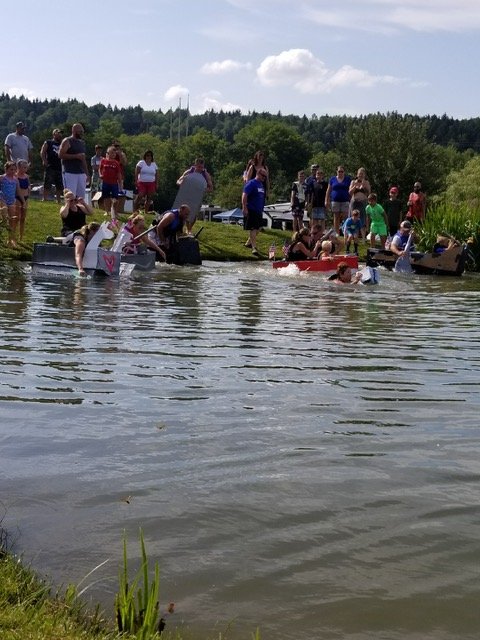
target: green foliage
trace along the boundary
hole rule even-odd
[[[243,161],[244,165],[254,155],[256,151],[261,150],[265,153],[270,175],[271,191],[271,200],[284,199],[285,189],[289,187],[300,169],[306,168],[310,154],[309,146],[294,127],[281,122],[259,119],[253,123],[244,127],[235,137],[233,153],[236,160]],[[276,176],[278,172],[283,172],[281,183]]]
[[[415,233],[418,239],[418,245],[422,250],[430,251],[435,243],[438,233],[450,236],[463,243],[468,242],[469,248],[472,258],[469,269],[477,269],[480,265],[480,210],[470,208],[466,205],[454,206],[447,202],[443,202],[430,209],[424,221],[415,225]]]
[[[134,634],[138,640],[154,640],[159,637],[159,567],[156,561],[154,567],[154,575],[151,583],[149,577],[149,569],[142,529],[140,529],[140,541],[142,564],[133,581],[129,582],[126,540],[124,535],[123,548],[123,567],[119,574],[119,590],[115,598],[115,607],[119,632]]]
[[[373,189],[378,193],[381,200],[387,196],[389,187],[395,185],[399,187],[404,199],[411,190],[415,181],[420,180],[426,193],[437,193],[444,183],[449,167],[445,165],[446,157],[438,152],[438,147],[429,141],[426,134],[426,124],[411,116],[404,116],[394,113],[388,115],[377,114],[363,117],[349,123],[346,136],[341,147],[344,151],[344,161],[349,171],[353,173],[360,167],[365,167]]]
[[[471,208],[479,208],[480,202],[480,156],[475,156],[466,163],[464,167],[459,170],[451,172],[447,178],[446,201],[455,207],[459,203],[464,203]]]

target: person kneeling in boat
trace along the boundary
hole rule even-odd
[[[328,280],[333,282],[338,285],[355,285],[360,283],[362,278],[362,273],[359,271],[354,275],[350,266],[345,262],[340,262],[337,267],[336,273],[329,277]]]
[[[175,252],[175,246],[177,242],[177,235],[183,232],[184,227],[188,219],[190,212],[190,207],[183,203],[178,209],[166,210],[157,225],[155,232],[160,246],[164,249],[169,260]]]
[[[440,255],[445,252],[453,248],[457,248],[459,246],[459,242],[453,237],[446,234],[438,234],[436,240],[436,242],[433,247],[432,255]]]
[[[289,261],[297,261],[316,258],[320,247],[320,241],[317,241],[311,250],[310,230],[306,228],[302,228],[301,230],[295,232],[288,250],[287,259]]]
[[[159,257],[164,261],[166,261],[166,255],[162,248],[147,234],[143,235],[140,239],[139,237],[145,230],[145,219],[143,215],[134,212],[129,218],[123,229],[134,237],[123,247],[123,253],[128,254],[139,253],[139,246],[143,244],[148,248],[156,252]]]
[[[92,222],[81,227],[81,229],[75,231],[72,238],[68,244],[68,246],[74,247],[75,251],[75,262],[80,276],[87,276],[83,266],[83,260],[87,244],[90,241],[100,228],[100,224],[96,222]]]
[[[399,257],[403,256],[405,252],[405,248],[409,237],[412,232],[412,227],[411,223],[407,219],[400,224],[399,229],[392,239],[390,246],[390,250]],[[414,250],[413,243],[410,246],[410,250]]]
[[[68,189],[64,189],[64,203],[60,209],[60,215],[62,222],[61,236],[66,237],[73,233],[74,231],[83,227],[86,223],[86,216],[94,214],[93,208],[82,198],[78,198]]]

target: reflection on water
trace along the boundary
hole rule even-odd
[[[59,583],[80,579],[107,556],[111,561],[90,593],[111,609],[124,528],[129,538],[130,555],[138,557],[137,531],[142,525],[150,554],[161,562],[163,602],[177,602],[177,623],[214,634],[236,619],[230,638],[243,638],[259,624],[266,638],[477,638],[480,624],[477,602],[479,439],[479,279],[471,275],[460,279],[409,278],[384,273],[379,287],[345,290],[331,287],[317,274],[281,274],[267,266],[211,264],[195,269],[170,267],[126,281],[32,281],[26,269],[0,269],[0,409],[2,413],[0,483],[8,528],[19,531],[17,546],[37,568]]]

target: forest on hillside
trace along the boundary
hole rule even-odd
[[[81,122],[85,128],[88,155],[93,155],[95,143],[105,147],[114,140],[119,140],[129,160],[125,186],[132,188],[134,166],[147,149],[152,149],[160,171],[160,183],[156,206],[161,209],[170,207],[176,188],[176,179],[197,155],[203,155],[214,180],[215,190],[210,199],[225,207],[236,206],[239,202],[242,184],[241,177],[247,160],[259,148],[266,153],[271,176],[270,202],[288,198],[291,184],[299,170],[308,168],[312,162],[320,163],[328,175],[332,175],[338,163],[344,164],[349,173],[355,173],[358,167],[365,166],[370,180],[382,200],[391,185],[396,184],[405,198],[414,181],[419,179],[430,196],[437,196],[447,191],[449,175],[462,170],[480,151],[480,118],[458,120],[445,116],[422,116],[393,113],[360,116],[300,116],[252,112],[248,113],[213,111],[192,115],[185,109],[146,111],[140,105],[122,108],[99,104],[90,106],[76,100],[33,100],[1,94],[0,99],[0,134],[4,140],[7,134],[15,130],[15,123],[20,120],[26,123],[26,132],[34,146],[34,161],[31,172],[32,180],[42,182],[42,169],[39,153],[43,141],[49,137],[53,128],[59,127],[68,135],[73,122]]]

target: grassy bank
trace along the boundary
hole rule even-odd
[[[170,615],[174,610],[174,603],[163,607],[163,614],[159,604],[159,593],[160,583],[158,562],[152,564],[146,553],[142,531],[140,535],[142,561],[136,573],[129,572],[125,537],[123,566],[119,570],[118,591],[112,606],[112,618],[108,619],[101,613],[99,608],[87,608],[80,597],[82,592],[70,584],[63,592],[56,591],[30,569],[25,567],[8,549],[6,531],[0,527],[0,640],[125,640],[199,640],[228,640],[229,623],[225,625],[225,630],[212,637],[199,636],[194,630],[176,630]],[[246,632],[245,637],[254,640],[261,640],[259,629],[251,633]],[[114,608],[116,622],[112,619]],[[90,574],[81,582],[88,581]]]
[[[118,635],[113,631],[108,629],[106,623],[98,613],[90,614],[73,597],[57,595],[31,571],[22,566],[16,558],[5,552],[0,552],[0,637],[4,640],[111,640]]]
[[[291,232],[273,229],[264,229],[258,236],[257,244],[261,257],[254,257],[249,249],[244,246],[248,234],[241,226],[214,222],[197,221],[193,231],[197,232],[203,227],[198,237],[203,260],[234,261],[256,261],[268,259],[269,246],[276,244],[276,258],[281,260],[283,243],[291,238]],[[453,207],[441,204],[429,210],[425,224],[416,226],[417,244],[420,250],[427,251],[433,246],[437,233],[447,232],[462,242],[471,239],[470,247],[475,258],[478,270],[480,263],[480,212],[471,210],[466,207]],[[52,202],[42,202],[31,199],[29,203],[25,238],[16,250],[6,246],[7,232],[4,227],[0,227],[0,261],[13,259],[27,261],[31,259],[33,243],[45,241],[47,235],[58,235],[60,230],[59,206]],[[366,255],[366,245],[360,243],[360,260],[364,260]],[[91,218],[97,221],[103,221],[104,212],[100,210]],[[147,223],[151,222],[153,216],[147,216]],[[125,222],[128,215],[119,216]]]
[[[236,261],[256,261],[268,259],[269,248],[273,242],[276,246],[276,259],[282,259],[282,248],[285,240],[291,240],[291,232],[273,229],[264,229],[258,236],[257,246],[261,257],[254,257],[249,249],[244,246],[247,234],[240,225],[198,221],[193,230],[194,234],[204,227],[198,237],[203,260]],[[0,247],[0,261],[11,259],[29,261],[31,257],[33,244],[37,242],[44,242],[48,235],[58,235],[61,227],[59,213],[59,206],[52,202],[46,202],[30,199],[26,225],[26,231],[23,243],[19,245],[18,249],[11,249],[6,246],[7,233],[5,229],[1,230]],[[102,221],[104,212],[99,210],[90,220]],[[365,246],[361,245],[361,259],[365,252]],[[121,220],[126,221],[128,215],[120,215]],[[153,217],[149,215],[146,219],[149,224]]]
[[[5,228],[1,230],[0,254],[0,260],[14,259],[27,261],[31,259],[33,243],[38,242],[44,242],[48,235],[58,235],[61,227],[59,212],[59,206],[53,202],[46,202],[30,199],[26,225],[26,231],[24,239],[17,249],[11,249],[6,246],[7,233]],[[198,238],[200,243],[202,256],[204,260],[254,260],[258,261],[244,245],[248,234],[238,225],[233,225],[214,222],[206,222],[198,221],[195,226],[193,232],[197,232],[204,226]],[[275,241],[277,247],[277,256],[281,258],[281,249],[285,239],[290,238],[291,233],[278,230],[265,230],[259,234],[258,248],[263,258],[267,259],[269,246]],[[103,221],[104,212],[99,209],[89,220]],[[119,216],[122,220],[126,222],[127,214]],[[151,223],[152,215],[146,217],[147,223]]]

